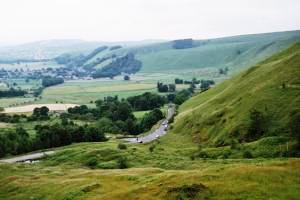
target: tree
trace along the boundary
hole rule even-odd
[[[140,128],[141,132],[144,132],[148,130],[160,120],[164,118],[163,114],[160,109],[154,109],[154,110],[146,114],[145,115],[142,119],[140,123]]]
[[[250,141],[256,140],[258,139],[266,132],[267,128],[266,119],[262,112],[259,111],[255,109],[254,109],[250,111],[250,124],[248,129],[247,140]]]
[[[48,116],[49,110],[49,108],[45,106],[44,106],[40,108],[40,115],[43,116]]]
[[[125,81],[129,81],[130,79],[131,78],[127,75],[125,75],[124,78]]]
[[[96,142],[105,141],[106,139],[104,134],[99,128],[92,126],[90,126],[85,129],[85,135],[87,136],[85,136],[88,142]]]
[[[169,92],[175,92],[176,88],[176,85],[174,84],[169,84],[168,89]]]
[[[183,84],[183,80],[178,78],[175,78],[175,84]]]
[[[117,160],[117,164],[119,169],[124,169],[128,168],[128,162],[126,157],[119,157]]]
[[[291,117],[289,125],[290,126],[290,130],[292,134],[297,140],[298,144],[298,148],[300,149],[300,112],[298,111],[291,113]]]

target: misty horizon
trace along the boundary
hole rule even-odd
[[[128,41],[157,40],[172,40],[185,38],[202,39],[206,39],[240,35],[262,33],[287,31],[300,29],[300,14],[298,11],[300,7],[300,2],[295,0],[280,1],[268,0],[262,2],[257,0],[245,1],[230,0],[225,2],[220,2],[215,0],[207,1],[201,1],[194,0],[180,1],[166,0],[160,1],[156,0],[152,1],[130,0],[119,1],[115,0],[109,1],[83,0],[45,0],[41,1],[35,0],[20,1],[15,0],[1,2],[0,13],[0,22],[1,26],[0,39],[0,45],[13,45],[39,41],[59,39],[78,39],[86,41],[101,41],[105,42]]]

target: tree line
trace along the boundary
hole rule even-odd
[[[42,86],[44,87],[48,87],[64,83],[64,79],[63,78],[55,77],[45,76],[47,77],[43,77],[42,80]]]
[[[10,88],[9,90],[0,90],[0,98],[3,97],[14,97],[23,96],[28,93],[27,92],[27,91],[19,89]]]
[[[87,125],[81,126],[77,125],[71,121],[66,120],[62,120],[61,124],[60,122],[53,125],[38,125],[35,127],[36,133],[35,137],[31,137],[26,130],[21,127],[19,127],[14,130],[8,130],[0,134],[0,157],[7,155],[15,155],[32,151],[42,149],[62,146],[77,142],[97,142],[106,141],[105,134],[96,127],[91,125]]]

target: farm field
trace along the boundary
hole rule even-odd
[[[77,105],[75,104],[35,104],[31,105],[28,105],[16,107],[5,108],[4,113],[21,113],[34,112],[32,111],[36,108],[39,108],[44,106],[48,107],[50,111],[65,111],[69,108],[74,107]]]
[[[103,99],[104,97],[117,95],[120,98],[125,98],[127,97],[141,94],[145,92],[157,92],[156,87],[157,81],[163,81],[166,83],[173,83],[175,78],[179,76],[173,74],[168,76],[164,74],[144,74],[142,75],[136,75],[132,76],[132,80],[127,82],[123,81],[123,76],[116,77],[114,80],[105,79],[87,80],[81,80],[67,81],[63,84],[46,88],[43,92],[41,98],[25,97],[4,98],[0,98],[0,107],[9,107],[22,106],[32,104],[64,103],[83,104],[87,104],[92,105],[92,101],[99,99]],[[32,80],[26,82],[22,79],[19,80],[10,80],[9,84],[15,83],[23,89],[36,88],[40,86],[40,81]],[[177,89],[180,90],[185,89],[189,87],[188,85],[176,85]],[[0,86],[5,88],[5,83]],[[186,79],[191,80],[192,78]]]

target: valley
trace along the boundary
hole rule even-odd
[[[169,200],[198,199],[282,199],[297,200],[300,195],[299,123],[300,91],[300,31],[295,31],[239,36],[205,40],[196,40],[186,39],[170,41],[162,41],[137,45],[128,45],[115,43],[79,50],[85,54],[66,52],[48,58],[53,63],[59,58],[59,62],[52,70],[38,66],[36,62],[33,67],[28,63],[29,71],[17,63],[13,69],[7,62],[1,71],[0,102],[0,199],[72,200],[79,199],[165,199]],[[20,156],[38,156],[39,162],[25,163],[11,163],[6,161],[14,161]],[[52,153],[44,155],[43,151]]]

